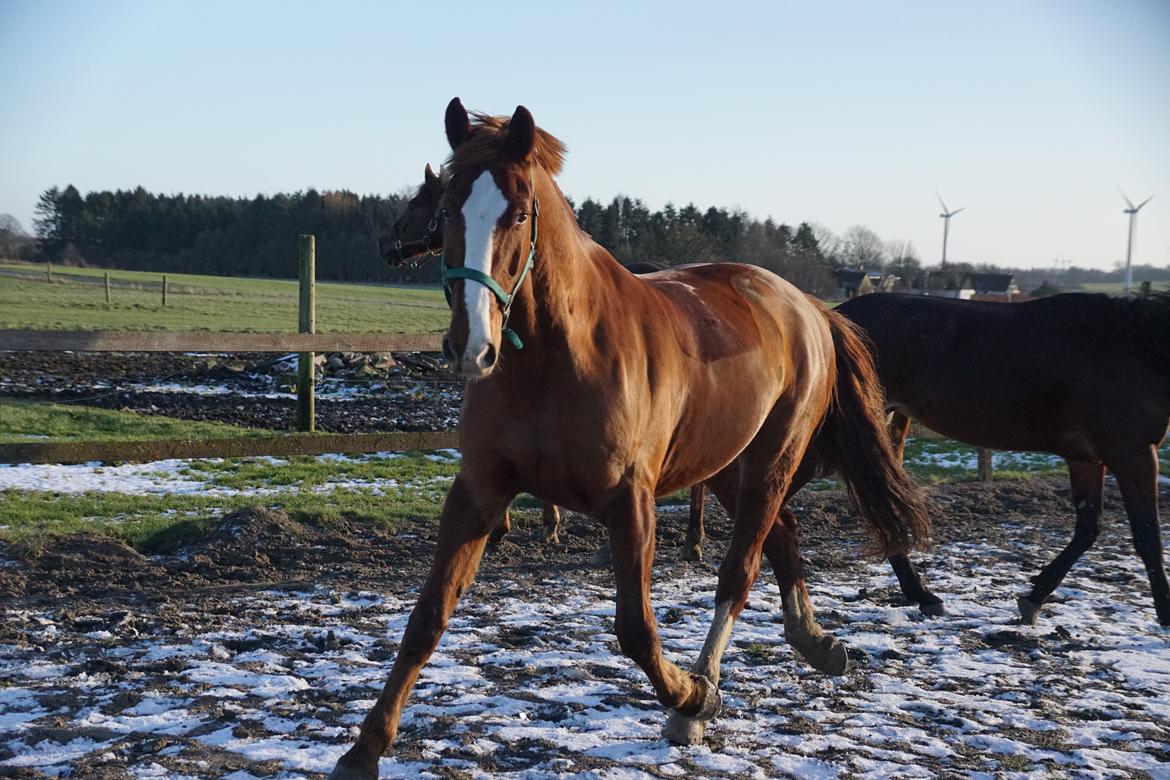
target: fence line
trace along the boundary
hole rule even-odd
[[[441,352],[441,334],[326,333],[320,334],[220,332],[204,331],[47,331],[23,329],[0,329],[0,351],[78,351],[101,352],[260,352],[281,353],[304,352]]]
[[[0,463],[76,463],[94,461],[148,462],[152,460],[324,454],[458,448],[457,431],[335,435],[313,435],[315,420],[313,352],[387,352],[440,351],[442,338],[439,334],[315,334],[315,236],[301,235],[299,245],[299,334],[189,331],[42,331],[22,329],[0,329],[0,351],[183,352],[256,352],[299,353],[297,429],[310,434],[199,440],[120,442],[88,442],[0,444]],[[978,449],[978,479],[991,480],[992,466],[991,451]],[[164,274],[162,284],[163,306],[167,304],[168,282]],[[107,272],[103,279],[109,303],[110,278]],[[46,280],[52,281],[52,264],[47,265]]]
[[[354,434],[294,434],[216,439],[181,440],[47,442],[0,444],[0,464],[62,464],[95,462],[147,462],[174,459],[227,458],[269,456],[316,455],[331,453],[357,454],[388,451],[454,449],[459,447],[458,431],[421,431]]]

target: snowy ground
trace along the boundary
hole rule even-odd
[[[215,485],[216,466],[224,461],[212,459],[201,462],[199,471],[192,470],[190,461],[172,460],[141,464],[106,465],[99,463],[68,465],[0,465],[0,490],[33,490],[62,493],[111,492],[135,494],[197,493],[211,495],[236,495],[242,491]],[[957,477],[976,470],[975,450],[948,440],[922,440],[919,451],[907,457],[906,466],[912,470],[921,467],[941,467],[954,472]],[[998,452],[994,454],[994,468],[1024,471],[1042,471],[1061,467],[1062,462],[1058,457],[1045,453],[1024,453]],[[397,453],[377,453],[372,455],[352,456],[323,455],[318,460],[357,463],[399,457]],[[247,487],[248,493],[275,493],[299,488],[295,485]],[[458,460],[458,451],[440,451],[431,457],[443,460]],[[358,485],[340,479],[329,483],[329,489],[351,486],[369,487],[368,482]],[[288,462],[277,458],[252,459],[278,465]],[[1170,441],[1164,449],[1170,457]]]
[[[234,488],[216,484],[216,476],[232,471],[223,459],[207,459],[199,461],[172,459],[147,463],[110,465],[98,462],[71,465],[45,464],[0,465],[0,490],[38,491],[70,494],[95,493],[118,493],[142,495],[193,494],[221,496],[236,495],[271,495],[304,489],[298,482]],[[339,476],[314,487],[318,493],[347,488],[370,488],[383,490],[400,486],[395,480],[350,480]],[[402,458],[402,453],[387,452],[353,456],[330,454],[316,456],[315,460],[322,463],[364,464]],[[440,450],[422,457],[439,462],[457,463],[461,456],[457,450]],[[241,460],[278,466],[289,464],[287,459],[266,456]]]
[[[616,652],[609,577],[569,572],[535,584],[489,577],[466,596],[437,654],[423,672],[395,749],[380,765],[384,777],[935,777],[1097,777],[1170,776],[1170,633],[1155,625],[1144,574],[1124,539],[1111,531],[1074,571],[1036,628],[1016,625],[1013,599],[1036,562],[1055,554],[1065,536],[1046,532],[1046,550],[953,542],[922,558],[930,582],[948,601],[949,615],[933,620],[891,603],[892,576],[884,565],[862,563],[813,574],[812,590],[824,626],[850,645],[854,665],[844,678],[825,678],[804,667],[784,644],[778,592],[771,578],[760,581],[732,638],[721,685],[725,708],[700,748],[673,748],[658,736],[664,717],[640,671]],[[40,612],[7,610],[4,619],[19,639],[0,646],[0,774],[26,769],[64,777],[319,777],[346,748],[387,671],[414,596],[316,590],[182,599],[168,616],[130,611]],[[668,655],[688,665],[696,656],[711,616],[714,578],[708,573],[671,579],[678,567],[659,567],[654,602]]]

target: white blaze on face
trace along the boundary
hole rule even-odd
[[[477,270],[490,277],[492,269],[493,243],[495,228],[507,207],[507,202],[489,171],[485,171],[473,183],[470,194],[461,210],[465,227],[465,267]],[[469,322],[469,334],[463,358],[473,363],[491,340],[490,335],[491,311],[496,302],[493,294],[485,285],[465,279],[463,295]]]

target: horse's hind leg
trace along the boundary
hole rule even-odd
[[[555,504],[548,502],[542,502],[542,518],[545,535],[545,542],[551,544],[558,544],[559,540],[558,533],[560,521],[560,515],[559,508]]]
[[[928,589],[907,554],[899,554],[889,557],[889,562],[897,578],[903,594],[907,600],[918,605],[922,613],[931,616],[943,615],[945,611],[941,598]],[[899,411],[895,410],[889,413],[887,427],[894,449],[896,457],[899,462],[903,461],[905,446],[911,422],[908,416]]]
[[[1163,626],[1170,626],[1170,589],[1165,572],[1158,507],[1157,479],[1158,467],[1156,448],[1152,445],[1129,457],[1109,464],[1117,479],[1131,527],[1135,548],[1147,571],[1158,621]]]
[[[689,519],[687,533],[687,547],[684,553],[684,559],[691,561],[702,561],[702,545],[704,541],[704,505],[706,490],[704,484],[700,483],[692,486],[690,493]]]
[[[903,594],[907,600],[918,605],[921,612],[929,616],[937,616],[945,614],[945,608],[941,598],[928,589],[907,554],[891,555],[888,560],[897,578]]]
[[[1059,585],[1073,565],[1094,542],[1100,530],[1105,465],[1096,461],[1068,461],[1072,499],[1076,513],[1076,523],[1072,539],[1056,558],[1032,578],[1033,587],[1029,594],[1018,598],[1017,603],[1023,624],[1035,625],[1041,606]]]

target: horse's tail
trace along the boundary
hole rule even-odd
[[[887,556],[929,544],[930,528],[925,497],[903,468],[885,425],[884,405],[876,370],[862,331],[841,314],[828,310],[827,315],[833,339],[837,375],[833,399],[817,440],[821,464],[841,474],[855,509],[874,537],[880,551]]]

